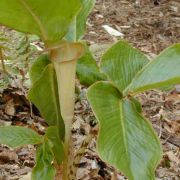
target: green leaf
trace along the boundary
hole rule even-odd
[[[36,106],[39,110],[44,119],[46,120],[49,125],[55,126],[57,125],[60,129],[63,136],[64,132],[64,125],[60,112],[60,107],[58,97],[58,92],[56,76],[55,71],[52,64],[49,64],[45,69],[42,74],[42,75],[33,85],[29,92],[28,97]]]
[[[100,67],[101,71],[107,75],[109,80],[122,92],[123,92],[126,87],[130,84],[132,80],[139,70],[141,70],[145,64],[147,64],[149,61],[145,55],[139,51],[130,46],[128,43],[121,41],[117,43],[105,53],[102,59]]]
[[[47,65],[51,63],[49,57],[47,55],[43,55],[39,57],[32,66],[30,72],[30,77],[32,84],[34,83],[41,77],[42,73]]]
[[[154,173],[156,167],[159,162],[162,153],[159,141],[152,127],[148,121],[138,112],[133,102],[127,99],[122,99],[122,95],[119,93],[118,89],[114,87],[111,83],[103,82],[98,82],[91,86],[88,91],[87,95],[91,105],[94,113],[100,124],[100,130],[97,143],[97,148],[101,158],[105,161],[109,163],[114,166],[125,174],[129,180],[155,180]]]
[[[129,91],[133,93],[137,93],[151,89],[156,88],[162,88],[166,86],[169,86],[174,85],[180,83],[180,44],[176,44],[172,46],[163,51],[163,52],[152,61],[148,64],[136,75],[126,91]]]
[[[4,144],[9,146],[13,148],[24,146],[30,144],[40,144],[42,141],[42,137],[36,133],[36,132],[29,128],[13,126],[7,126],[5,127],[0,127],[0,144]]]
[[[175,90],[175,85],[169,85],[167,86],[161,86],[159,89],[158,87],[159,90],[169,93],[167,92],[173,91],[174,88]]]
[[[76,36],[77,40],[78,40],[82,39],[85,33],[86,29],[86,24],[87,18],[90,13],[92,10],[95,4],[95,1],[97,0],[81,0],[82,2],[82,6],[81,10],[78,14],[76,20]]]
[[[136,108],[136,110],[140,113],[142,113],[142,108],[141,104],[136,98],[132,97],[130,99],[134,104]]]
[[[76,70],[78,78],[80,81],[80,83],[86,86],[90,86],[91,85],[97,81],[104,80],[106,79],[105,75],[102,73],[100,73],[99,68],[94,58],[89,50],[87,50],[85,55],[81,58],[78,60],[77,65],[77,70]]]
[[[58,164],[61,164],[64,159],[64,148],[63,144],[60,139],[61,139],[59,131],[57,126],[53,126],[49,127],[46,131],[46,136],[52,145],[52,147],[51,148],[55,159]]]
[[[73,18],[77,14],[81,7],[81,3],[80,0],[51,0],[53,1],[45,0],[0,0],[0,23],[22,32],[34,34],[38,35],[43,41],[56,41],[62,38],[67,31],[71,22]]]
[[[83,38],[84,35],[86,30],[86,23],[88,15],[89,15],[93,8],[95,4],[95,1],[97,0],[81,0],[82,6],[82,7],[80,11],[77,16],[76,16],[71,24],[71,25],[68,32],[66,36],[66,39],[69,41],[77,41]]]
[[[52,166],[53,156],[51,149],[51,146],[48,141],[45,141],[43,145],[39,146],[36,152],[37,153],[36,158],[36,164],[34,168],[33,167],[32,176],[32,180],[53,180],[54,177],[56,172],[55,168]]]
[[[74,17],[74,19],[72,21],[71,26],[70,24],[69,29],[65,37],[66,40],[70,42],[76,42],[77,38],[76,37],[76,17]]]

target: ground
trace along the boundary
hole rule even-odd
[[[180,41],[180,1],[162,0],[159,5],[154,5],[154,0],[97,0],[96,6],[91,14],[87,24],[87,32],[85,38],[95,53],[98,60],[101,53],[105,51],[106,47],[114,43],[122,38],[128,41],[136,47],[140,49],[150,57],[154,57],[165,48],[172,44]],[[161,140],[164,154],[161,162],[156,171],[156,176],[157,180],[176,180],[180,179],[180,120],[180,89],[178,85],[177,87],[165,92],[155,90],[141,94],[137,98],[141,101],[144,115],[151,121],[155,129]],[[43,135],[45,125],[44,121],[40,116],[36,108],[30,104],[26,97],[28,89],[20,85],[18,78],[0,94],[0,125],[18,125],[31,127]],[[35,163],[35,146],[30,146],[14,150],[2,145],[0,147],[0,180],[12,179],[14,180],[18,179],[25,180],[29,179],[31,170]],[[95,138],[93,138],[78,169],[77,179],[82,180],[102,180],[108,180],[112,179],[112,173],[116,173],[117,179],[124,179],[123,175],[117,172],[111,167],[99,159],[95,150]],[[76,150],[91,130],[95,119],[85,97],[86,88],[79,85],[79,88],[82,90],[80,98],[77,97],[75,111],[75,121],[73,127],[74,150]],[[120,36],[114,36],[108,33],[103,27],[105,25],[109,26],[122,33]],[[9,28],[6,33],[12,34]],[[98,44],[100,47],[96,48]]]

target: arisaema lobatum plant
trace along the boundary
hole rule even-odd
[[[119,42],[107,51],[103,56],[99,67],[91,54],[80,41],[85,31],[86,19],[94,4],[93,0],[53,0],[49,1],[45,0],[0,0],[0,23],[25,33],[35,34],[39,36],[45,45],[44,53],[33,65],[30,73],[32,84],[28,97],[38,108],[42,115],[49,125],[44,136],[39,135],[31,129],[20,127],[0,127],[0,143],[15,147],[31,144],[38,144],[37,150],[36,165],[32,172],[32,180],[40,179],[45,180],[55,179],[75,180],[75,173],[71,174],[71,170],[70,165],[73,160],[70,154],[71,140],[71,130],[74,111],[74,99],[75,83],[76,63],[77,65],[77,74],[81,83],[89,87],[87,96],[95,115],[99,122],[99,132],[97,144],[98,153],[103,160],[112,165],[119,170],[130,180],[153,180],[155,169],[161,157],[162,151],[158,138],[149,122],[142,115],[140,103],[136,100],[134,96],[139,93],[154,88],[159,88],[180,83],[180,44],[172,46],[164,51],[152,61],[149,61],[146,56],[126,43],[127,42]]]

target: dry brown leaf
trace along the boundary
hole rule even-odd
[[[3,164],[9,163],[12,162],[16,162],[17,164],[18,160],[18,157],[16,153],[12,151],[3,151],[5,152],[1,152],[0,155],[0,163]]]
[[[7,115],[14,116],[15,114],[14,100],[12,99],[11,99],[6,103],[5,108],[5,112]]]

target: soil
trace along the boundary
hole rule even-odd
[[[98,44],[102,47],[99,51],[105,51],[106,47],[114,43],[119,40],[124,39],[143,51],[150,57],[154,57],[165,48],[174,43],[180,42],[180,2],[177,0],[162,0],[158,1],[148,0],[97,0],[95,7],[89,18],[87,25],[87,31],[85,38],[91,47],[97,47]],[[165,92],[155,90],[149,91],[136,97],[141,101],[144,115],[151,121],[155,129],[161,140],[163,147],[163,158],[156,171],[156,180],[176,180],[180,179],[180,91],[179,85],[174,88]],[[46,124],[35,107],[28,102],[27,97],[27,89],[17,83],[7,88],[0,95],[0,125],[18,125],[32,128],[43,135]],[[11,149],[3,145],[0,145],[0,180],[29,180],[32,168],[35,164],[35,151],[36,147],[30,146],[15,149]],[[115,174],[117,180],[124,180],[125,178],[122,174],[101,160],[98,156],[95,150],[96,133],[95,133],[78,167],[77,180],[111,180]],[[73,126],[74,151],[78,150],[84,140],[89,132],[97,132],[92,130],[96,124],[96,120],[85,97],[86,88],[80,85],[81,94],[77,97],[75,111],[75,120]],[[121,36],[115,36],[107,32],[103,27],[105,25],[111,27],[121,33]]]
[[[136,47],[140,48],[143,52],[157,54],[164,49],[170,45],[174,43],[180,42],[180,2],[177,0],[174,1],[170,0],[161,0],[161,3],[158,5],[154,5],[154,0],[98,0],[94,9],[90,17],[88,25],[88,30],[86,38],[91,44],[98,43],[96,44],[112,43],[116,40],[118,40],[121,38],[114,37],[109,34],[103,29],[102,25],[108,25],[124,34],[124,39],[130,42]]]

